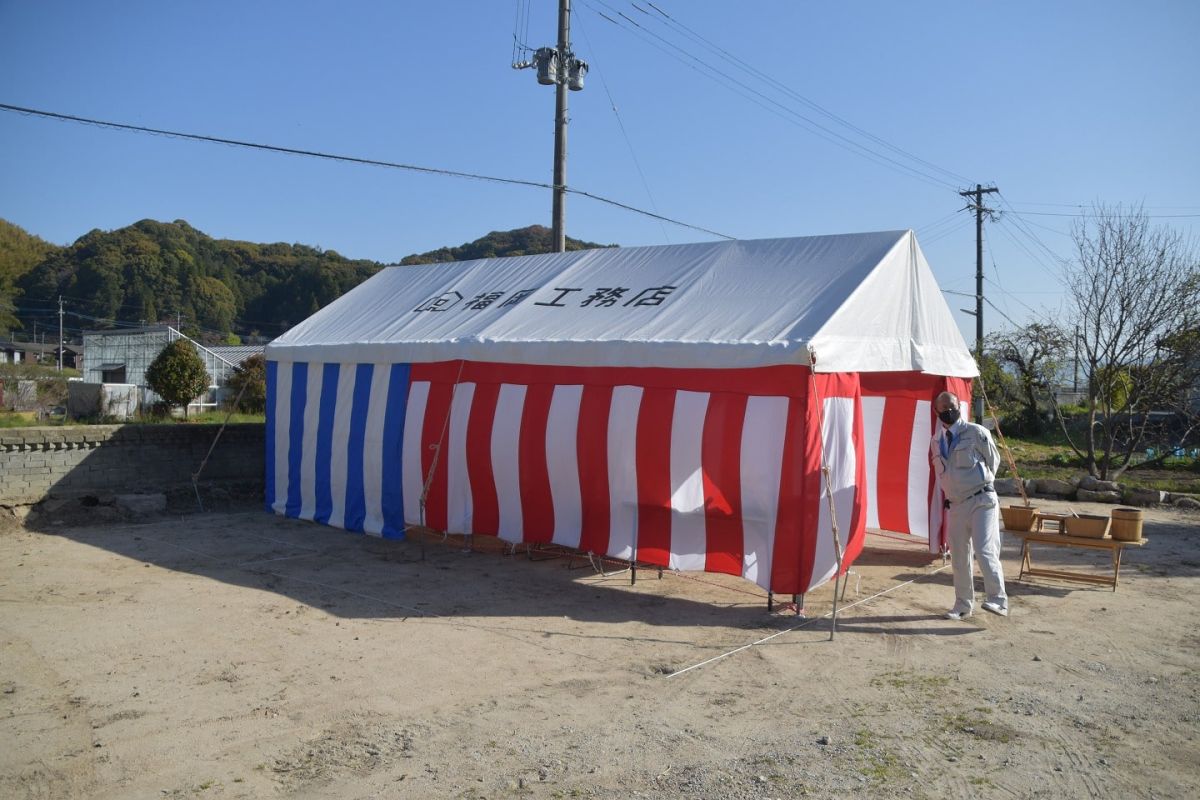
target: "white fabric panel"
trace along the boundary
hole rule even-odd
[[[864,432],[864,452],[866,463],[865,491],[866,495],[866,527],[879,530],[878,497],[878,463],[886,397],[863,396],[861,400]]]
[[[546,448],[547,462],[555,521],[552,542],[573,548],[579,544],[582,528],[582,505],[580,492],[577,450],[577,439],[579,411],[583,390],[582,385],[560,385],[555,387],[547,420]]]
[[[402,480],[405,523],[416,525],[423,524],[420,506],[420,500],[424,485],[424,477],[422,469],[422,441],[424,420],[430,388],[429,381],[418,381],[411,384],[406,411],[405,424],[402,446]],[[335,448],[338,441],[335,428]],[[339,410],[342,405],[339,398]]]
[[[743,535],[743,577],[769,590],[784,445],[789,398],[781,397],[749,397],[747,403],[742,435],[740,464]]]
[[[386,415],[390,373],[389,364],[374,364],[372,371],[372,380],[369,396],[363,448],[363,479],[365,510],[363,526],[364,532],[371,535],[380,536],[383,530],[382,495],[383,461],[383,432]]]
[[[856,462],[856,456],[853,439],[854,398],[827,398],[823,404],[823,442],[831,479],[828,484],[822,476],[822,490],[811,590],[833,578],[838,568],[832,534],[832,523],[826,491],[832,491],[841,544],[844,551],[848,540],[854,503]]]
[[[671,436],[670,470],[671,476],[671,543],[668,567],[679,570],[704,570],[707,545],[702,457],[702,446],[705,416],[710,394],[678,390],[675,400]]]
[[[332,440],[330,476],[331,486],[331,512],[329,522],[331,526],[345,528],[345,504],[348,468],[348,449],[356,369],[356,364],[340,364],[336,396]]]
[[[316,492],[315,486],[317,431],[319,420],[319,411],[323,372],[323,364],[309,364],[307,373],[306,402],[303,427],[303,446],[301,462],[301,506],[299,517],[303,519],[312,520],[315,513]]]
[[[472,383],[460,383],[453,390],[447,440],[447,452],[443,455],[447,460],[448,505],[447,514],[447,532],[472,533],[473,505],[467,463],[466,445],[468,421],[476,385]]]
[[[610,514],[610,536],[607,556],[624,559],[633,558],[636,539],[638,503],[636,457],[636,440],[637,422],[643,391],[642,387],[618,386],[613,389],[607,437]]]
[[[929,538],[928,504],[929,500],[929,485],[931,473],[929,458],[929,442],[932,436],[931,402],[922,400],[916,403],[913,422],[913,429],[908,462],[908,521],[910,534],[922,538]]]
[[[275,498],[272,499],[271,507],[275,513],[284,514],[289,486],[288,479],[288,464],[291,414],[291,390],[293,367],[292,363],[278,363],[276,374],[276,392],[274,441]]]
[[[499,516],[499,538],[512,542],[521,542],[523,538],[523,513],[521,505],[519,447],[523,407],[527,389],[525,385],[502,384],[499,391],[492,431],[491,450],[493,473],[495,479]]]
[[[837,308],[832,310],[811,343],[817,355],[817,370],[821,372],[913,371],[974,378],[979,373],[950,309],[941,294],[932,272],[912,233],[908,232],[896,241],[891,249],[849,294],[835,299]]]
[[[918,371],[971,378],[978,371],[911,230],[813,237],[602,249],[442,264],[386,268],[268,345],[265,357],[275,361],[416,363],[457,360],[555,365],[731,368],[808,363],[814,351],[821,372]],[[603,287],[627,288],[619,297],[603,298]]]
[[[944,542],[942,528],[944,511],[942,491],[938,477],[934,475],[934,489],[928,505],[929,515],[929,530],[928,545],[930,553],[941,553],[944,544],[948,550],[948,542]]]

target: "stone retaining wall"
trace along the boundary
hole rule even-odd
[[[200,465],[220,425],[164,424],[160,425],[115,425],[0,429],[0,504],[9,506],[35,503],[49,497],[75,497],[92,494],[160,492],[191,483],[191,475]],[[264,471],[264,425],[250,423],[227,426],[202,473],[201,483],[231,483],[262,487]]]

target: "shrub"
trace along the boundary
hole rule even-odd
[[[178,339],[169,343],[158,355],[147,370],[146,379],[152,390],[171,406],[183,406],[185,419],[187,415],[187,404],[202,393],[209,386],[209,377],[203,362],[189,341],[185,339]]]
[[[244,412],[257,414],[264,412],[266,400],[266,363],[263,355],[255,354],[242,361],[237,371],[228,380],[227,384],[234,398],[241,397],[237,404],[237,409]]]

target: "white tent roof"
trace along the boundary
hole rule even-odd
[[[540,255],[386,268],[268,345],[265,356],[275,361],[410,363],[460,360],[556,365],[702,368],[737,368],[808,363],[812,352],[820,372],[914,371],[961,377],[977,376],[976,366],[911,230],[826,236],[590,250]]]

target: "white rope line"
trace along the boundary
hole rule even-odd
[[[315,551],[313,552],[296,555],[278,557],[274,558],[258,559],[240,562],[234,566],[243,567],[252,565],[304,558],[309,558],[322,554]]]
[[[233,403],[229,407],[227,414],[197,470],[191,476],[191,480],[198,505],[201,511],[205,511],[200,496],[198,485],[199,478],[219,440],[224,432],[244,393],[249,386],[249,382],[244,382]],[[242,369],[236,368],[239,373]],[[185,407],[185,418],[186,416],[186,405]]]
[[[727,652],[710,658],[706,660],[666,675],[665,678],[672,678],[764,643],[779,636],[808,626],[819,620],[828,618],[832,616],[832,612],[828,612],[820,617],[809,618],[798,624]],[[949,565],[943,565],[926,574],[888,588],[868,597],[854,602],[842,608],[842,612],[861,604],[865,603],[903,587],[933,575],[949,567]]]

